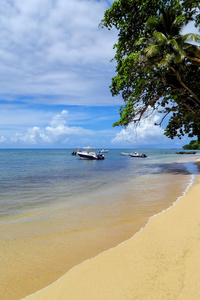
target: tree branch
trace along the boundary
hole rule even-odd
[[[168,115],[171,113],[169,111],[168,114],[167,112],[161,120],[160,123],[156,124],[160,126],[162,125],[162,123],[167,116]]]
[[[176,90],[181,94],[184,96],[185,96],[185,93],[182,92],[182,90],[172,84],[169,83],[169,86]],[[198,105],[196,101],[194,100],[196,99],[194,99],[188,95],[186,95],[188,99],[194,103],[194,104]],[[195,113],[196,115],[195,111],[192,110],[192,108],[189,108]]]
[[[193,61],[200,63],[200,59],[199,59],[195,57],[191,57],[187,55],[185,55],[183,56]]]
[[[155,104],[160,97],[159,95],[155,96],[148,104],[148,105],[146,104],[144,108],[136,113],[136,115],[139,115],[139,118],[135,120],[133,119],[131,120],[135,123],[136,123],[140,122],[142,117],[149,107],[150,105]]]
[[[179,82],[192,96],[196,99],[199,104],[200,102],[200,101],[198,97],[197,98],[196,94],[193,93],[192,90],[191,90],[185,85],[181,79],[180,75],[179,75],[173,67],[168,64],[168,66],[173,72],[177,78]]]

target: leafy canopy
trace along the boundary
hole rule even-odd
[[[161,125],[166,116],[170,114],[170,119],[164,133],[171,138],[176,136],[180,137],[186,133],[190,136],[200,135],[200,80],[200,47],[192,42],[200,42],[200,35],[191,33],[186,35],[182,35],[181,31],[185,25],[193,19],[198,25],[198,16],[195,1],[184,1],[174,0],[168,1],[142,0],[119,0],[114,2],[110,9],[106,11],[103,19],[101,25],[110,29],[114,26],[118,31],[118,43],[114,45],[116,52],[114,59],[117,63],[116,70],[117,75],[112,78],[112,83],[110,87],[112,95],[121,95],[125,103],[120,109],[120,120],[114,124],[114,126],[121,125],[127,126],[130,122],[139,123],[141,118],[150,116],[154,112],[162,113],[163,117],[159,125]]]

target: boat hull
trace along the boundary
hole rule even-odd
[[[89,154],[85,153],[87,154],[78,152],[77,153],[81,158],[91,160],[103,160],[105,157],[103,155],[99,154],[98,155],[94,154]]]
[[[82,158],[91,160],[95,160],[96,158],[92,155],[87,155],[78,153],[78,155]]]
[[[135,154],[131,155],[133,154],[129,154],[129,156],[139,158],[144,158],[148,157],[144,154],[138,155],[133,155]]]

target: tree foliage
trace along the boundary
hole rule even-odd
[[[114,58],[117,62],[116,71],[117,75],[112,78],[112,83],[110,87],[112,95],[121,95],[125,103],[120,109],[120,120],[113,125],[127,125],[131,122],[139,123],[142,117],[147,117],[155,112],[163,113],[163,117],[159,125],[161,125],[168,114],[170,118],[164,134],[173,139],[176,136],[180,137],[186,133],[190,136],[200,135],[200,79],[200,47],[194,44],[194,42],[200,42],[200,35],[191,33],[186,35],[181,34],[182,29],[189,21],[195,20],[198,25],[197,10],[195,4],[195,0],[182,2],[178,0],[162,1],[148,0],[144,1],[138,0],[119,0],[114,2],[111,8],[105,12],[101,25],[110,29],[114,26],[118,31],[118,43],[114,46],[116,50],[116,54]]]
[[[191,140],[189,144],[182,147],[186,150],[200,150],[200,143],[199,145],[198,140]]]
[[[183,2],[183,6],[186,8],[193,20],[194,20],[197,27],[200,25],[200,1],[198,0],[184,0]]]

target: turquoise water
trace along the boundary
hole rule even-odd
[[[131,179],[136,179],[143,175],[147,175],[163,173],[168,173],[187,174],[191,171],[196,172],[194,164],[186,161],[194,160],[194,155],[183,156],[175,154],[175,150],[144,150],[148,157],[144,159],[134,158],[119,155],[122,152],[129,152],[132,150],[110,150],[109,153],[105,153],[105,160],[101,161],[93,161],[83,160],[76,156],[71,155],[72,150],[23,150],[0,150],[0,216],[3,217],[10,215],[16,215],[20,213],[39,208],[61,201],[69,202],[79,196],[114,185],[118,185]]]
[[[70,154],[75,149],[59,150],[21,150],[0,150],[0,253],[1,261],[0,284],[0,298],[4,300],[12,300],[21,299],[27,295],[33,293],[55,281],[73,267],[130,238],[146,224],[150,217],[169,207],[186,189],[190,185],[194,175],[199,173],[197,166],[194,162],[200,155],[177,155],[174,150],[131,150],[148,154],[146,159],[134,158],[127,156],[121,156],[120,152],[132,152],[125,149],[116,150],[110,149],[109,153],[105,153],[105,160],[84,160]]]

